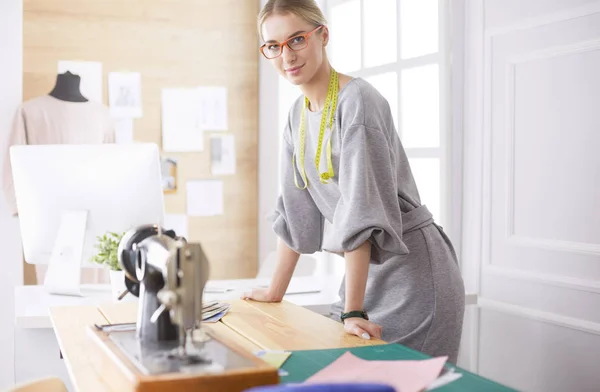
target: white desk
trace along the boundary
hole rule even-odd
[[[49,307],[61,306],[93,305],[112,301],[110,285],[82,285],[86,297],[74,297],[51,295],[45,292],[43,286],[19,286],[15,288],[15,384],[48,375],[54,375],[63,379],[71,391],[68,374],[60,355],[59,349],[49,316]],[[290,283],[285,299],[291,302],[322,314],[326,314],[331,304],[339,299],[337,292],[343,276],[294,277]],[[226,300],[232,298],[239,298],[243,292],[253,287],[268,285],[270,279],[245,279],[241,280],[208,281],[204,300]],[[226,292],[218,293],[210,292],[215,288],[228,288]],[[137,301],[136,297],[128,295],[123,299]],[[304,291],[313,291],[320,288],[319,292],[300,293]]]
[[[73,297],[57,295],[51,295],[45,292],[43,286],[19,286],[15,288],[15,327],[20,328],[32,329],[41,328],[52,328],[48,311],[50,306],[71,306],[92,305],[112,301],[110,285],[82,285],[83,290],[87,293],[85,297]],[[311,277],[293,277],[288,288],[288,293],[285,297],[286,300],[300,306],[306,307],[319,313],[326,313],[330,305],[338,299],[338,289],[341,282],[342,276]],[[243,292],[251,288],[259,286],[265,286],[269,284],[270,279],[246,279],[209,281],[206,286],[205,300],[223,300],[240,297]],[[216,293],[210,290],[214,288],[227,288],[231,290],[223,293]],[[127,295],[123,300],[138,300],[131,295]],[[312,292],[319,289],[319,292]]]

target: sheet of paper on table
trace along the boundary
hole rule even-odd
[[[202,317],[202,322],[213,323],[219,321],[223,317],[224,317],[231,308],[230,304],[217,301],[208,302],[203,304]]]
[[[290,356],[292,354],[290,351],[278,350],[262,350],[255,352],[256,357],[257,356],[274,367],[278,369],[279,376],[288,376],[288,372],[281,368],[282,366]]]
[[[393,386],[396,390],[404,392],[418,392],[425,389],[438,378],[448,357],[440,357],[424,360],[365,360],[356,356],[350,352],[347,352],[316,374],[306,380],[306,383],[339,382],[375,382],[386,383]]]

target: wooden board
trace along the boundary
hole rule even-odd
[[[346,333],[341,323],[305,308],[286,301],[279,303],[266,303],[251,301],[238,301],[252,308],[253,313],[255,310],[285,325],[293,326],[293,328],[302,331],[309,331],[313,330],[315,325],[319,326],[318,333],[314,334],[313,339],[323,346],[322,348],[331,348],[358,347],[368,345],[377,345],[388,343],[379,339],[366,340],[350,334]],[[225,320],[227,324],[231,325],[237,314],[233,311],[232,316]],[[282,346],[287,346],[288,343],[281,342]]]
[[[100,305],[98,309],[110,324],[135,322],[137,313],[137,302],[125,302],[123,303],[113,302]],[[202,328],[206,328],[209,333],[217,334],[228,341],[233,342],[249,353],[254,353],[262,348],[253,343],[238,332],[231,329],[221,322],[217,322],[215,323],[204,323]]]
[[[62,355],[74,388],[79,392],[101,392],[116,391],[105,384],[102,372],[94,366],[93,360],[89,354],[90,341],[86,334],[86,327],[95,323],[104,324],[108,322],[94,306],[78,306],[76,307],[56,307],[50,308],[50,316]]]
[[[228,89],[228,134],[235,135],[237,162],[235,175],[219,177],[224,181],[224,215],[213,217],[189,217],[189,241],[201,241],[211,265],[210,279],[253,278],[258,269],[258,59],[256,19],[259,9],[259,0],[182,0],[175,2],[160,0],[103,1],[99,0],[24,0],[23,33],[24,100],[47,94],[55,84],[58,60],[102,61],[104,102],[108,102],[107,76],[109,72],[120,71],[141,72],[143,117],[134,121],[134,141],[161,143],[161,89],[173,87],[224,86]],[[196,153],[167,153],[178,161],[178,192],[165,194],[166,213],[186,214],[186,198],[185,185],[188,180],[214,178],[210,171],[209,133],[205,133],[205,151]]]
[[[156,375],[144,375],[133,364],[109,338],[107,334],[89,326],[86,332],[92,342],[90,353],[90,360],[94,362],[95,366],[104,376],[104,382],[114,389],[125,392],[166,392],[172,390],[182,391],[187,390],[202,392],[218,392],[222,391],[241,392],[255,386],[279,384],[279,377],[276,369],[252,354],[247,352],[217,333],[211,335],[234,352],[249,360],[251,364],[247,367],[219,372],[201,374],[171,373]]]
[[[385,344],[380,339],[367,341],[345,333],[341,324],[296,305],[286,302],[269,304],[250,301],[226,301],[232,304],[232,308],[222,322],[209,326],[211,332],[239,348],[241,352],[251,353],[259,349],[282,350],[299,350],[346,347]],[[138,305],[134,302],[104,304],[99,307],[83,306],[50,309],[52,322],[72,380],[77,391],[103,392],[116,390],[104,380],[112,380],[111,385],[119,378],[109,377],[111,367],[106,364],[95,364],[89,354],[93,342],[86,334],[86,328],[96,323],[134,322]],[[125,376],[125,384],[129,385]]]
[[[239,345],[252,352],[262,349],[281,350],[295,350],[350,347],[385,344],[385,341],[377,339],[366,340],[345,332],[342,324],[305,308],[286,301],[279,303],[267,303],[239,300],[224,301],[230,303],[232,307],[226,316],[218,323],[205,325],[220,333],[227,334],[229,339],[233,339]],[[134,322],[137,313],[137,305],[134,301],[129,303],[111,303],[100,305],[99,310],[110,323],[121,323]]]
[[[239,333],[256,345],[263,349],[278,350],[306,350],[339,347],[355,347],[359,346],[385,344],[385,342],[379,339],[365,340],[356,336],[345,333],[343,325],[332,320],[301,307],[285,301],[278,303],[264,303],[249,301],[238,300],[236,301],[227,301],[232,304],[232,308],[222,321],[226,326]]]

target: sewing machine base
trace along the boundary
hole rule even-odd
[[[178,342],[166,343],[141,343],[135,336],[135,331],[104,332],[92,327],[87,331],[100,355],[92,355],[96,360],[96,367],[107,384],[116,390],[141,392],[150,391],[155,392],[171,390],[190,390],[206,392],[221,391],[241,392],[253,386],[276,384],[280,381],[277,370],[250,353],[223,339],[213,332],[206,333],[201,342],[190,342],[186,347],[186,356],[181,357]]]
[[[189,374],[218,373],[228,370],[237,370],[252,367],[254,363],[232,350],[218,340],[210,338],[203,342],[187,342],[185,354],[180,351],[178,341],[166,342],[141,342],[137,339],[135,331],[109,332],[109,338],[143,374],[152,375],[179,372]]]

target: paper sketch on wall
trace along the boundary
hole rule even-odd
[[[236,168],[235,140],[234,135],[211,135],[210,143],[211,149],[211,171],[213,175],[230,175],[235,174]]]
[[[115,118],[138,118],[142,117],[141,86],[141,77],[140,73],[134,72],[110,72],[108,76],[109,90],[109,103],[111,116]]]
[[[161,157],[161,169],[163,189],[164,193],[172,193],[176,192],[177,188],[177,160],[173,158],[169,157]]]
[[[204,130],[217,131],[225,131],[228,129],[227,90],[225,87],[211,86],[200,86],[197,91],[199,95],[199,113],[200,125]]]

